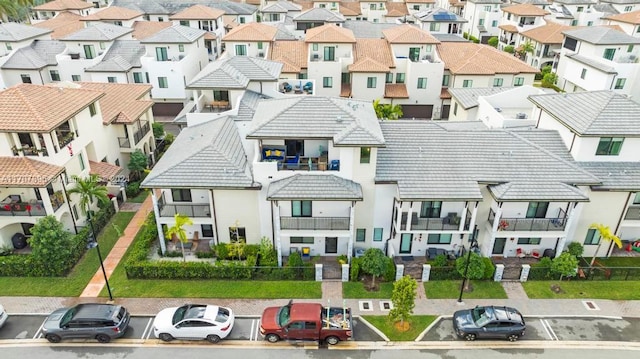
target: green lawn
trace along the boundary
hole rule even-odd
[[[0,296],[79,296],[100,266],[96,250],[88,250],[71,272],[67,277],[0,277]],[[105,258],[120,236],[110,223],[101,233],[98,237],[101,253]],[[121,232],[132,219],[135,213],[131,212],[119,212],[112,218],[111,223],[115,224]]]
[[[143,203],[144,201],[150,193],[149,190],[144,189],[136,196],[131,198],[127,198],[127,202],[139,203]]]
[[[474,288],[472,292],[463,292],[463,298],[474,299],[507,299],[507,295],[502,286],[499,282],[472,280],[470,285]],[[463,281],[431,281],[423,283],[427,299],[451,299],[458,298],[460,293],[460,287]]]
[[[608,267],[640,267],[640,257],[610,257],[608,258],[596,258],[596,262]],[[592,258],[584,258],[589,264]]]
[[[640,281],[581,281],[529,281],[522,283],[523,287],[530,299],[578,299],[582,298],[597,299],[624,300],[640,300]],[[559,286],[563,293],[557,293],[550,288],[554,284]]]
[[[361,282],[343,282],[342,288],[343,292],[343,298],[354,299],[390,299],[392,294],[393,287],[393,283],[379,283],[379,290],[374,292],[375,291],[368,291],[364,288],[364,284]]]
[[[410,325],[410,329],[405,332],[401,332],[396,329],[393,323],[388,316],[383,316],[363,315],[362,317],[385,334],[391,341],[414,341],[438,316],[420,315],[412,316],[409,321]]]

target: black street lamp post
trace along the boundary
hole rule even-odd
[[[470,240],[470,246],[467,254],[467,258],[464,271],[462,284],[461,287],[459,297],[457,301],[459,303],[463,303],[462,300],[463,293],[465,285],[466,285],[468,270],[469,269],[471,253],[474,248],[477,248],[477,241],[476,237],[477,229],[477,225],[475,225],[473,231],[470,235],[469,242]]]
[[[91,218],[87,218],[91,229],[91,241],[87,244],[88,248],[96,248],[101,268],[104,278],[108,292],[110,302],[113,301],[113,298],[107,275],[105,270],[104,265],[99,246]]]

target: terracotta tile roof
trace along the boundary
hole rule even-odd
[[[361,12],[360,3],[356,1],[341,1],[339,4],[339,11],[342,15],[347,16],[356,16],[361,15]]]
[[[342,82],[341,87],[340,97],[350,97],[351,95],[351,84],[347,83],[343,83]]]
[[[101,92],[84,89],[66,88],[28,84],[20,84],[0,92],[0,132],[49,132],[103,96]]]
[[[313,8],[313,1],[299,0],[293,0],[293,4],[294,3],[301,6],[301,11],[309,10],[309,9]]]
[[[101,92],[105,95],[99,100],[104,124],[114,123],[123,124],[128,124],[134,122],[148,110],[155,103],[151,100],[138,100],[152,89],[152,85],[140,84],[97,83],[95,82],[80,82],[81,89],[87,89]]]
[[[212,20],[217,19],[225,13],[223,10],[212,8],[208,6],[202,5],[197,4],[187,8],[169,17],[170,20]]]
[[[321,26],[315,27],[307,30],[305,37],[305,42],[330,43],[356,43],[355,37],[352,31],[348,29],[338,26],[334,24],[326,24]]]
[[[261,0],[245,0],[244,2],[247,4],[258,6],[261,5]]]
[[[271,48],[270,60],[277,61],[283,63],[282,73],[299,73],[302,68],[307,68],[307,59],[308,45],[302,41],[275,41]]]
[[[141,40],[154,35],[160,31],[173,25],[171,24],[173,23],[164,21],[163,22],[155,21],[135,21],[132,27],[134,31],[132,33],[132,37],[137,40]]]
[[[126,8],[115,6],[110,6],[92,14],[82,17],[81,21],[108,20],[129,20],[143,15],[143,13],[138,11],[133,10]]]
[[[418,44],[438,44],[440,42],[428,32],[408,24],[404,24],[383,30],[382,32],[385,38],[391,43]]]
[[[441,90],[440,99],[451,99],[452,97],[453,96],[449,93],[448,88],[444,88],[444,86]]]
[[[123,171],[123,168],[115,165],[104,162],[98,162],[89,160],[90,170],[90,174],[98,176],[100,182],[110,182]]]
[[[251,22],[252,23],[242,24],[236,27],[223,36],[222,41],[264,41],[266,42],[273,41],[277,32],[277,28],[263,23]]]
[[[228,29],[231,29],[239,25],[236,21],[236,16],[234,15],[223,15],[223,19],[224,27]]]
[[[369,73],[374,72],[378,73],[383,72],[390,72],[389,67],[382,64],[370,58],[364,58],[355,62],[355,63],[348,66],[348,70],[351,72],[367,72]]]
[[[80,0],[55,0],[32,8],[33,10],[40,11],[54,11],[75,10],[79,10],[93,8],[93,4]]]
[[[445,64],[445,68],[455,75],[459,74],[490,75],[501,73],[508,73],[512,74],[525,73],[536,73],[540,71],[528,65],[509,54],[498,50],[488,45],[465,42],[443,42],[437,46],[438,55]]]
[[[402,2],[390,2],[386,4],[387,12],[386,16],[391,17],[399,17],[404,16],[409,14],[406,4]]]
[[[52,30],[51,37],[53,39],[58,39],[85,28],[85,24],[80,21],[81,16],[70,12],[61,12],[55,17],[51,19],[43,21],[33,25],[33,26],[46,29]]]
[[[435,0],[407,0],[404,2],[408,4],[419,3],[434,3],[437,1]],[[450,2],[452,1],[456,2],[458,0],[450,0]]]
[[[387,98],[409,98],[408,92],[406,86],[406,84],[385,84],[385,92],[384,97]]]
[[[498,27],[503,30],[507,32],[513,33],[517,33],[519,32],[518,28],[514,25],[510,25],[508,24],[506,25],[499,25]]]
[[[211,32],[207,32],[206,34],[205,32],[204,39],[207,40],[213,40],[217,39],[217,37],[215,33]]]
[[[463,6],[467,3],[465,2],[467,1],[463,2],[459,0],[449,0],[450,5],[454,7],[465,7]]]
[[[354,66],[358,63],[363,61],[366,59],[371,59],[377,64],[385,67],[387,72],[390,68],[394,68],[395,64],[389,43],[383,39],[357,38],[354,53],[354,64],[349,66]],[[358,68],[362,68],[361,64]],[[350,68],[350,71],[355,71]],[[373,64],[370,61],[369,64]]]
[[[522,36],[526,37],[543,44],[562,44],[564,36],[561,32],[572,29],[573,27],[550,21],[546,25],[540,26],[530,30],[521,33]]]
[[[631,12],[624,13],[611,15],[603,17],[601,18],[604,19],[613,20],[617,21],[631,24],[638,25],[640,24],[640,10]]]
[[[551,13],[534,5],[526,3],[521,4],[510,6],[502,8],[502,12],[510,13],[519,16],[543,16]]]
[[[64,171],[64,167],[52,165],[41,161],[25,157],[3,157],[0,157],[0,186],[5,187],[16,187],[20,188],[37,187],[44,187],[52,181],[61,173]]]

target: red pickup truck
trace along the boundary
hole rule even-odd
[[[267,341],[274,343],[280,340],[315,340],[324,341],[330,345],[334,345],[341,341],[352,340],[352,323],[351,312],[350,308],[330,307],[325,307],[317,303],[294,303],[290,301],[286,306],[266,308],[262,315],[260,331]]]

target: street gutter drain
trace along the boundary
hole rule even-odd
[[[595,311],[596,310],[600,310],[600,308],[594,303],[596,302],[590,301],[582,301],[583,304],[587,310]]]
[[[388,301],[380,301],[379,306],[380,304],[380,310],[385,311],[390,311],[393,307],[393,306],[392,302]]]
[[[362,311],[373,311],[373,305],[372,301],[359,301],[359,309]]]

